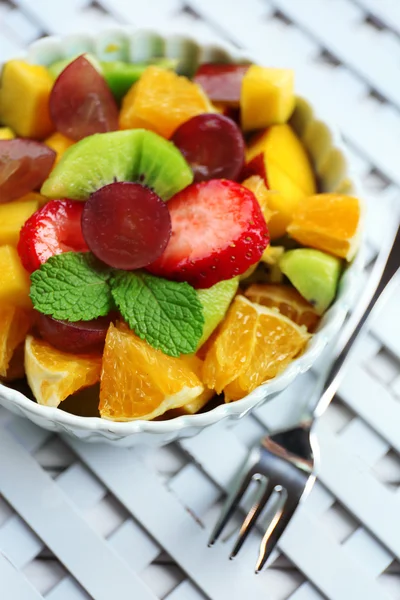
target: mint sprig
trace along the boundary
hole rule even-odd
[[[114,305],[108,281],[110,274],[110,269],[101,266],[91,253],[68,252],[52,257],[37,270],[31,274],[31,283],[30,296],[34,306],[41,313],[52,316],[56,319],[74,322],[79,321],[87,321],[108,314]]]
[[[181,354],[188,354],[196,351],[203,332],[204,320],[203,309],[196,291],[189,284],[170,281],[152,275],[144,271],[131,272],[112,270],[101,263],[90,253],[81,253],[69,252],[52,257],[31,275],[31,286],[30,295],[35,309],[56,319],[73,322],[90,320],[107,314],[117,306],[123,318],[137,335],[154,347],[171,356],[177,357]]]
[[[156,348],[171,356],[177,357],[181,354],[187,354],[195,352],[203,331],[204,319],[202,307],[196,292],[189,284],[170,281],[151,275],[143,270],[134,272],[116,272],[111,278],[110,282],[114,301],[129,326],[140,337]]]

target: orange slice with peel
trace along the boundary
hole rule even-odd
[[[242,398],[261,384],[277,375],[296,357],[303,351],[310,336],[305,329],[273,309],[253,303],[243,296],[237,296],[234,301],[215,339],[206,356],[203,369],[203,382],[218,393],[224,392],[226,402]]]
[[[314,331],[319,320],[319,316],[312,305],[304,299],[296,289],[288,285],[276,284],[253,284],[243,293],[247,298],[253,302],[272,308],[277,308],[281,314],[287,317],[299,325],[303,325],[310,331]]]
[[[359,245],[362,220],[362,205],[359,199],[351,196],[336,194],[318,194],[301,199],[293,215],[292,221],[287,230],[291,237],[303,245],[327,252],[336,256],[350,260],[354,257]]]
[[[92,354],[75,355],[66,353],[56,349],[42,339],[28,335],[25,344],[25,369],[28,382],[34,396],[39,404],[47,406],[56,407],[69,396],[83,388],[93,385],[100,380],[101,366],[101,356]]]
[[[180,358],[171,357],[154,348],[134,334],[125,324],[111,324],[107,333],[101,378],[99,411],[103,418],[116,421],[127,421],[137,419],[153,419],[168,410],[180,407],[192,401],[203,393],[204,387],[197,375],[188,363]]]

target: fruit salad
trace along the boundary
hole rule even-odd
[[[321,193],[309,155],[290,124],[296,102],[293,71],[248,64],[201,64],[192,78],[178,74],[176,61],[160,59],[147,63],[102,62],[87,53],[45,67],[14,59],[4,64],[0,85],[0,376],[6,385],[25,377],[35,402],[82,415],[120,421],[168,418],[205,411],[219,403],[238,401],[278,374],[303,353],[322,316],[335,299],[342,270],[355,255],[359,241],[362,208],[358,198],[338,193]]]

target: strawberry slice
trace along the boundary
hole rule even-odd
[[[170,240],[163,254],[147,268],[154,274],[179,281],[186,281],[197,288],[207,288],[222,280],[230,279],[245,272],[249,267],[258,261],[269,242],[269,233],[258,202],[251,191],[239,184],[228,180],[216,179],[190,185],[174,196],[168,203],[171,217],[172,233]]]
[[[36,270],[52,256],[70,251],[89,251],[83,238],[81,227],[81,219],[84,203],[67,199],[65,200],[53,200],[37,211],[26,221],[21,230],[18,246],[18,251],[23,265],[27,271],[32,272]]]

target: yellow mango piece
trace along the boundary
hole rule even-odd
[[[243,77],[240,100],[241,114],[241,123],[244,131],[249,131],[264,128],[274,124],[285,123],[291,115],[295,106],[294,85],[294,71],[287,69],[267,68],[256,65],[251,65]]]
[[[55,132],[49,137],[44,140],[44,143],[56,152],[57,156],[53,168],[58,163],[64,153],[74,142],[74,141],[68,138],[59,132]]]
[[[0,140],[6,140],[15,138],[15,135],[13,131],[8,127],[0,127]]]
[[[257,175],[253,175],[242,182],[242,185],[248,189],[253,192],[260,206],[262,213],[267,224],[269,223],[274,213],[270,208],[269,198],[272,192],[268,190],[262,177]]]
[[[17,136],[38,139],[42,139],[48,136],[54,129],[49,112],[49,98],[53,83],[47,69],[43,66],[29,64],[21,60],[11,60],[5,64],[3,69],[0,90],[0,120],[14,131]]]
[[[270,193],[268,197],[268,204],[270,209],[273,213],[268,225],[271,240],[278,239],[284,235],[295,211],[300,201],[305,195],[301,189],[295,185],[289,177],[278,166],[273,163],[269,163],[267,173],[267,177],[270,188]]]
[[[30,280],[28,274],[23,267],[16,249],[10,245],[0,246],[0,303],[9,304],[16,306],[29,308],[31,305],[31,301],[29,297],[30,285]]]
[[[38,203],[38,207],[40,208],[50,200],[46,197],[37,192],[30,192],[20,198],[13,200],[13,204],[18,203],[22,203],[32,201],[34,201]]]
[[[0,245],[9,245],[16,246],[18,242],[21,228],[25,222],[39,207],[39,202],[34,199],[33,200],[21,201],[16,201],[3,204],[0,204]]]
[[[22,375],[20,367],[15,374],[15,368],[18,364],[18,358],[22,358],[22,367],[23,365],[23,353],[17,357],[12,366],[14,367],[13,372],[9,371],[10,363],[17,349],[25,339],[28,332],[34,321],[33,310],[29,310],[11,305],[4,304],[0,304],[0,377],[5,378],[13,378],[17,375]]]

